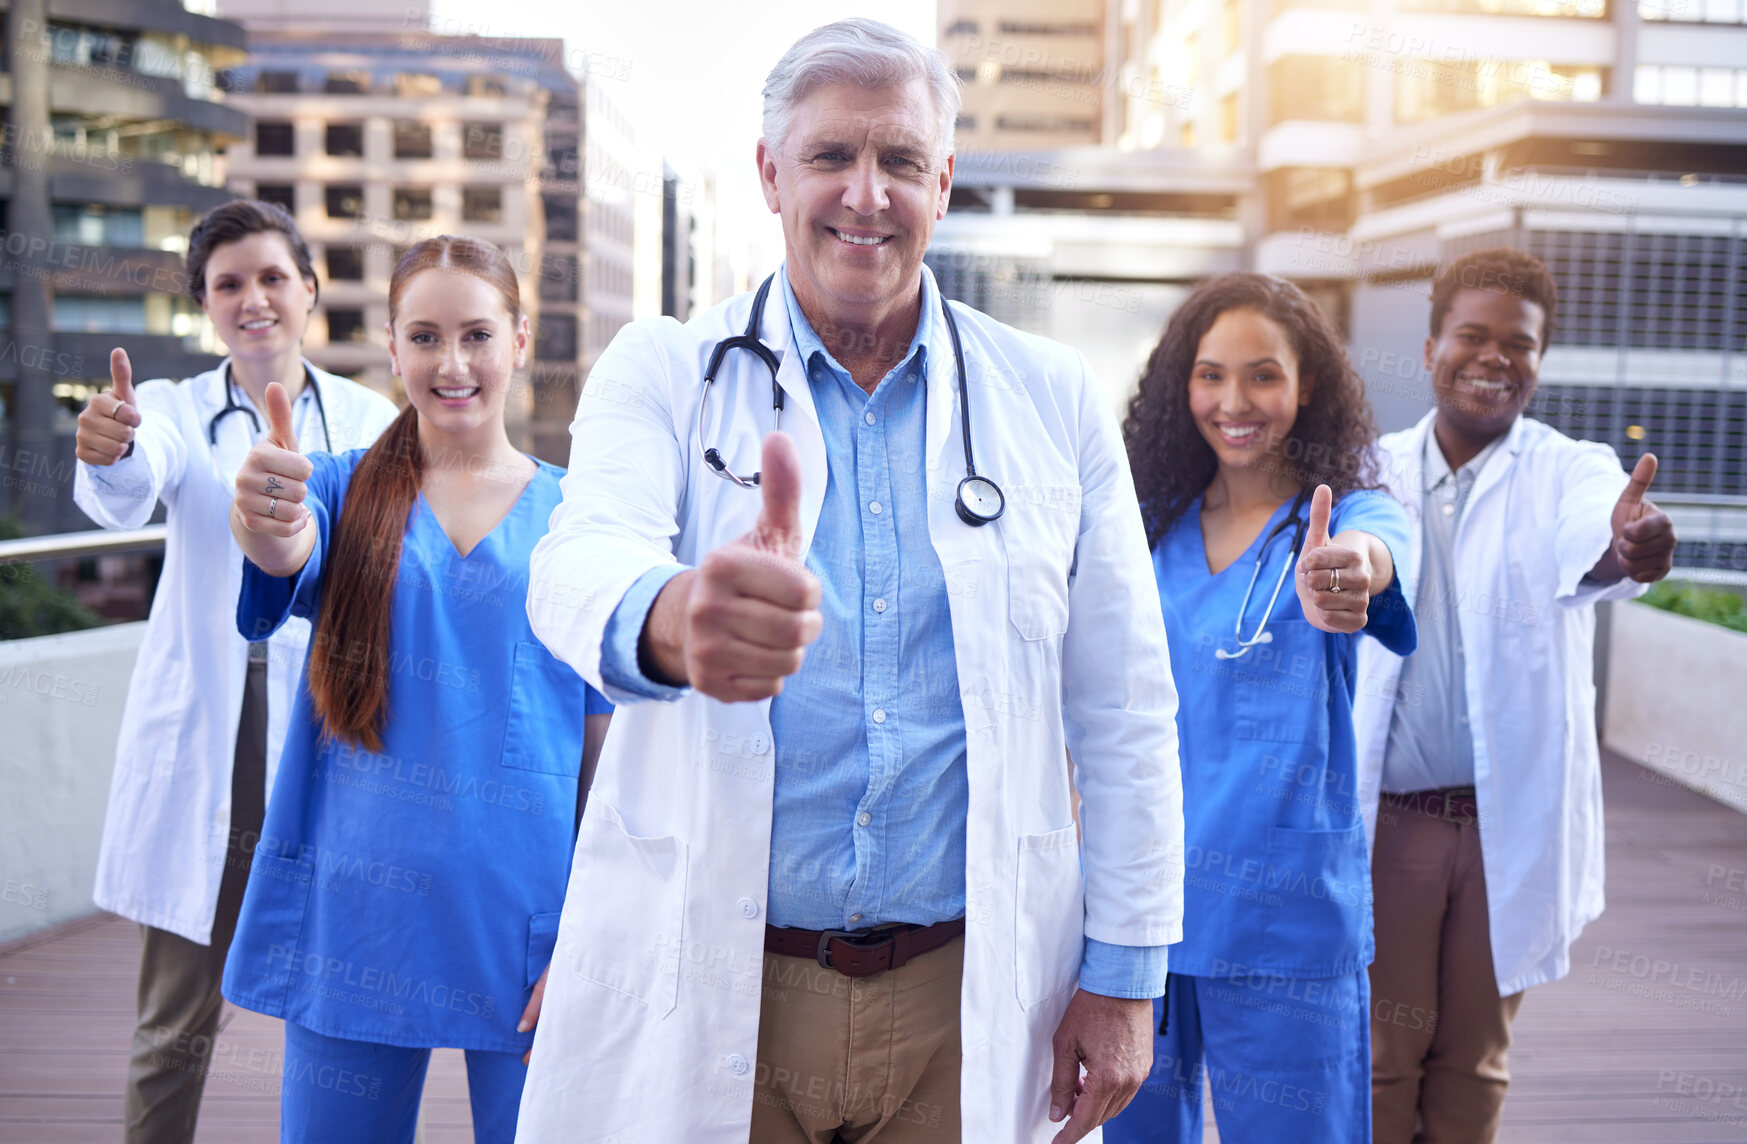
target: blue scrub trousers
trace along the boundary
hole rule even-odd
[[[287,1020],[281,1102],[281,1144],[412,1144],[431,1050],[327,1037]],[[469,1051],[465,1053],[475,1143],[480,1144],[513,1144],[526,1070],[519,1053]]]
[[[1124,1112],[1103,1127],[1106,1144],[1200,1144],[1203,1138],[1203,1094],[1209,1087],[1222,1144],[1369,1144],[1371,1123],[1368,973],[1363,970],[1335,978],[1293,978],[1258,972],[1217,978],[1172,975],[1168,985],[1169,1021],[1166,1035],[1155,1038],[1153,1070]],[[1155,1001],[1155,1028],[1161,1006]]]

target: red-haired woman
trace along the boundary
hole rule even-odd
[[[233,1003],[286,1019],[281,1139],[411,1141],[431,1047],[466,1049],[476,1141],[512,1140],[540,989],[554,943],[574,842],[579,775],[590,769],[611,707],[533,637],[526,615],[529,556],[559,498],[559,471],[514,449],[502,413],[530,337],[511,266],[495,245],[447,235],[416,244],[398,261],[389,290],[391,357],[411,404],[371,450],[309,459],[283,447],[284,396],[268,393],[272,436],[252,453],[237,477],[231,527],[248,560],[236,622],[253,639],[298,614],[316,622],[308,666],[223,983]]]
[[[370,445],[397,414],[389,399],[317,368],[301,357],[300,342],[319,291],[309,247],[290,216],[277,205],[244,199],[213,209],[191,229],[186,259],[188,288],[229,353],[215,369],[180,381],[157,379],[135,384],[128,354],[118,347],[110,357],[113,389],[94,396],[77,421],[75,500],[90,518],[105,529],[138,529],[162,500],[167,510],[166,560],[123,710],[94,894],[97,905],[140,923],[143,937],[136,1026],[126,1088],[124,1138],[129,1144],[191,1142],[222,1006],[220,979],[302,667],[310,627],[299,619],[264,640],[247,641],[236,632],[232,613],[241,580],[239,553],[227,525],[235,474],[266,428],[260,415],[269,383],[281,384],[289,401],[292,449],[335,451]]]

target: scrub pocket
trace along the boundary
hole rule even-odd
[[[223,993],[234,1002],[279,1016],[285,1015],[292,985],[299,979],[310,951],[299,948],[315,873],[312,861],[264,853],[256,846],[237,930],[225,967]]]
[[[618,811],[604,801],[590,800],[578,833],[573,879],[567,897],[587,910],[586,931],[568,945],[573,970],[582,978],[642,1002],[659,1018],[675,1008],[681,957],[689,846],[675,837],[639,837],[629,834]]]
[[[516,644],[508,716],[501,760],[502,766],[575,778],[580,774],[587,686],[573,668],[556,658],[541,643],[524,641]]]
[[[1264,932],[1264,959],[1258,965],[1266,970],[1310,977],[1330,977],[1362,969],[1364,937],[1368,933],[1371,910],[1371,886],[1366,858],[1363,822],[1341,830],[1305,830],[1277,826],[1270,828],[1263,889],[1282,900],[1271,904]]]
[[[531,914],[527,947],[526,984],[531,988],[550,964],[554,953],[561,916],[560,912]]]
[[[1016,866],[1015,933],[1014,949],[1017,999],[1025,1010],[1074,986],[1083,954],[1084,906],[1077,828],[1072,825],[1055,831],[1019,838]]]

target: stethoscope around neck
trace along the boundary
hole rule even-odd
[[[235,400],[230,361],[226,360],[223,377],[225,398],[224,406],[211,417],[208,427],[209,447],[216,447],[216,434],[220,423],[230,414],[240,412],[247,416],[256,437],[262,432],[260,420],[254,409],[242,405]],[[306,385],[312,391],[322,426],[325,452],[333,452],[330,428],[320,387],[316,383],[313,371],[305,364]]]
[[[776,378],[780,364],[773,351],[759,339],[758,332],[766,300],[775,277],[772,273],[758,288],[745,333],[718,341],[706,366],[696,419],[696,434],[703,460],[712,472],[742,488],[755,489],[761,481],[759,472],[743,478],[730,470],[716,447],[703,447],[706,398],[727,353],[736,348],[752,352],[770,369],[775,417],[775,429],[779,430],[785,395]],[[961,423],[967,476],[959,482],[954,509],[966,524],[979,527],[998,519],[1004,512],[1004,495],[994,481],[976,473],[972,451],[967,376],[959,331],[949,305],[942,296],[941,306],[952,341],[961,399]]]
[[[1284,582],[1295,566],[1308,526],[1308,520],[1300,513],[1307,499],[1307,492],[1301,491],[1292,503],[1289,515],[1272,529],[1262,543],[1252,575],[1243,597],[1234,628],[1234,635],[1239,648],[1235,652],[1216,647],[1214,656],[1221,660],[1232,660],[1244,657],[1255,645],[1272,643],[1273,633],[1267,630],[1272,611],[1282,590]],[[1266,562],[1268,548],[1274,539],[1289,526],[1295,528],[1289,553],[1257,629],[1249,639],[1243,638],[1242,629],[1245,614],[1262,567]]]

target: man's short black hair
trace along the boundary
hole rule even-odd
[[[1433,284],[1430,334],[1434,339],[1440,335],[1443,321],[1458,292],[1467,289],[1482,289],[1502,292],[1539,304],[1545,315],[1539,350],[1545,351],[1552,339],[1558,294],[1553,276],[1541,260],[1514,248],[1493,247],[1466,254],[1447,264],[1437,276]]]

